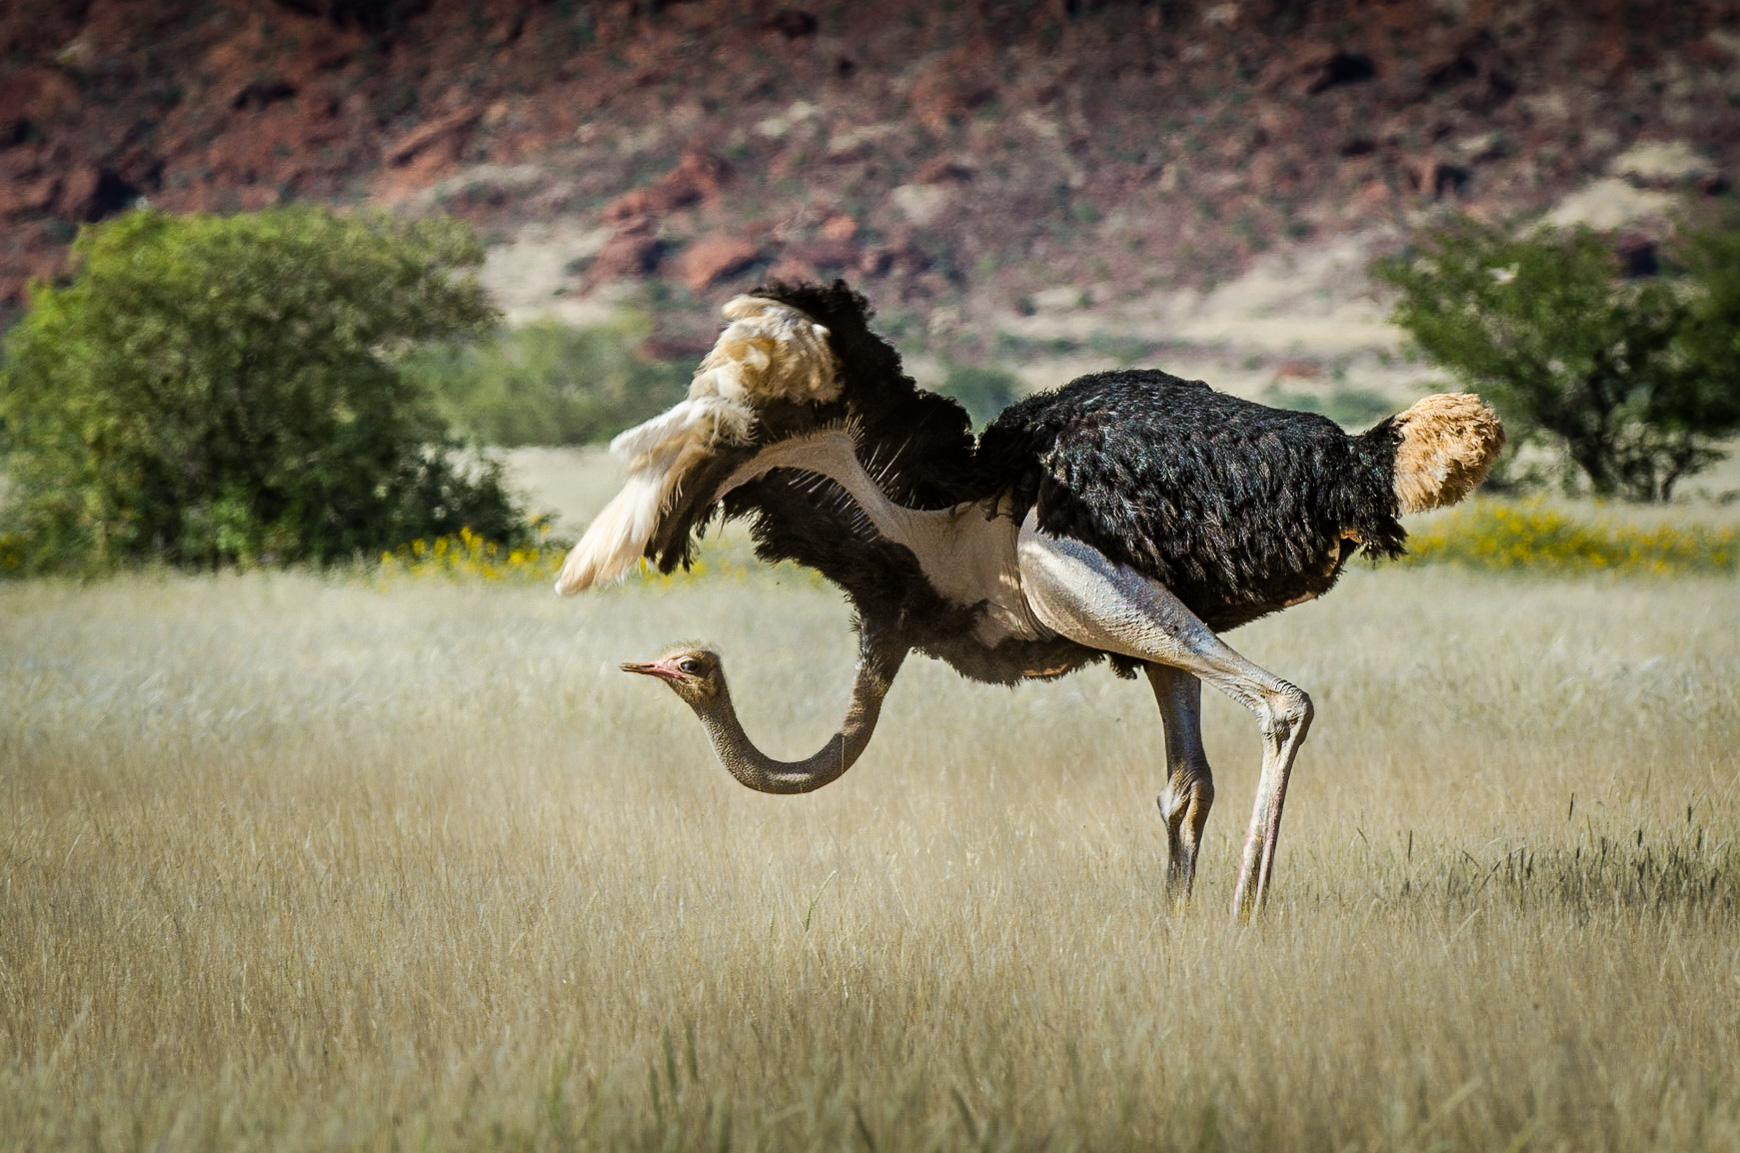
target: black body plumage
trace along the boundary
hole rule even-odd
[[[1007,409],[983,434],[977,456],[983,492],[1013,491],[1019,517],[1036,506],[1038,527],[1050,535],[1072,537],[1162,583],[1213,630],[1228,630],[1300,599],[1327,592],[1358,543],[1372,556],[1400,556],[1406,535],[1398,519],[1392,471],[1400,434],[1390,420],[1357,437],[1317,414],[1269,408],[1157,370],[1128,370],[1087,375],[1055,391],[1035,395]]]
[[[869,329],[870,310],[862,297],[837,280],[832,287],[773,285],[756,293],[800,309],[828,328],[842,376],[840,398],[826,405],[775,404],[759,411],[754,444],[725,449],[687,484],[646,551],[664,572],[686,562],[713,509],[704,503],[717,484],[764,445],[832,424],[850,423],[862,462],[891,500],[911,508],[939,509],[1013,493],[1018,521],[1035,506],[1042,530],[1076,538],[1166,585],[1214,630],[1228,629],[1331,587],[1355,544],[1342,536],[1347,528],[1375,555],[1398,555],[1405,535],[1397,519],[1391,474],[1399,433],[1389,421],[1356,438],[1321,416],[1270,409],[1155,370],[1091,375],[1011,407],[974,443],[967,414],[956,401],[921,389],[903,371],[898,353]],[[777,470],[726,495],[723,515],[750,517],[758,557],[810,566],[847,591],[867,638],[894,636],[976,680],[1008,684],[1036,674],[1058,675],[1108,657],[1121,674],[1131,674],[1136,663],[1061,640],[984,645],[973,638],[974,610],[938,596],[910,551],[877,535],[841,488],[808,474]]]

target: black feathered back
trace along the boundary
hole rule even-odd
[[[772,284],[753,293],[801,310],[829,329],[831,345],[839,361],[842,387],[839,401],[827,406],[788,406],[795,411],[766,414],[758,441],[762,445],[846,417],[852,421],[861,459],[891,500],[910,508],[935,509],[959,503],[972,479],[975,445],[968,413],[956,400],[923,390],[904,372],[898,351],[869,329],[872,310],[864,297],[838,279],[830,286]]]
[[[1331,587],[1355,544],[1341,534],[1352,529],[1370,556],[1399,556],[1406,536],[1397,518],[1392,466],[1400,435],[1390,420],[1356,438],[1323,416],[1271,408],[1213,391],[1210,387],[1151,369],[1097,373],[1011,406],[985,431],[977,456],[984,490],[1013,490],[1020,515],[1037,505],[1039,527],[1048,534],[1072,537],[1164,584],[1213,629],[1226,630]]]

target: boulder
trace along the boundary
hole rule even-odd
[[[99,186],[103,177],[98,169],[90,165],[78,165],[70,170],[63,180],[56,203],[56,214],[64,219],[82,221],[98,219],[96,213]]]
[[[1609,167],[1611,175],[1624,179],[1638,188],[1673,189],[1707,182],[1721,175],[1716,164],[1683,140],[1639,142],[1613,160]]]
[[[892,190],[890,198],[895,208],[910,222],[920,227],[926,227],[940,219],[950,206],[952,199],[950,188],[942,185],[926,183],[901,184]]]
[[[845,213],[837,213],[824,220],[819,227],[819,232],[824,239],[837,242],[851,241],[856,237],[859,230],[858,221],[852,216]]]
[[[944,132],[992,99],[998,90],[992,75],[993,51],[987,43],[975,42],[939,55],[920,71],[908,93],[908,103],[918,120],[933,131]]]
[[[693,291],[701,292],[723,279],[746,269],[762,260],[763,254],[759,246],[746,238],[715,232],[697,239],[678,258],[676,271],[681,280]]]
[[[663,249],[650,218],[643,217],[624,222],[598,252],[591,265],[591,274],[594,281],[599,282],[625,277],[641,276],[653,270],[659,262]]]
[[[607,224],[643,217],[656,218],[695,203],[716,198],[730,173],[725,161],[702,150],[691,148],[684,152],[677,166],[647,187],[630,191],[609,202],[603,210],[602,218]]]
[[[383,157],[390,166],[405,166],[425,152],[437,151],[447,155],[449,159],[456,158],[471,129],[481,117],[481,112],[474,108],[466,108],[425,122],[413,130],[387,143],[383,150]]]
[[[0,183],[0,218],[4,218],[42,212],[55,205],[61,189],[61,179],[50,174],[33,179]]]
[[[975,170],[972,166],[947,156],[938,156],[920,167],[915,177],[914,183],[922,185],[929,184],[962,183],[969,181],[973,178]]]
[[[1299,96],[1315,96],[1333,88],[1376,80],[1377,68],[1372,58],[1364,53],[1335,46],[1317,45],[1280,56],[1265,69],[1259,81],[1259,89],[1266,92],[1284,91]]]

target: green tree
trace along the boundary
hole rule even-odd
[[[611,324],[579,329],[553,321],[542,321],[499,334],[494,340],[464,347],[424,347],[407,360],[405,369],[426,385],[444,414],[467,433],[488,444],[500,446],[597,443],[668,408],[685,397],[690,372],[675,364],[645,359],[634,351],[650,334],[650,323],[642,316],[626,316]]]
[[[494,313],[473,275],[482,253],[463,225],[443,220],[408,222],[295,208],[228,218],[135,212],[83,230],[74,245],[75,273],[64,287],[35,286],[28,315],[7,335],[0,404],[8,490],[3,514],[15,557],[31,567],[103,567],[134,558],[203,567],[231,561],[325,561],[466,527],[497,540],[519,540],[529,527],[503,487],[498,466],[462,455],[425,393],[397,369],[396,358],[413,342],[473,337],[493,328]]]
[[[1675,483],[1722,458],[1718,443],[1740,427],[1740,347],[1734,342],[1740,315],[1740,243],[1731,232],[1691,232],[1674,250],[1681,275],[1624,280],[1611,241],[1590,229],[1539,230],[1517,237],[1464,217],[1424,237],[1413,255],[1377,261],[1375,275],[1401,292],[1392,316],[1426,355],[1498,406],[1517,442],[1555,442],[1596,493],[1643,501],[1671,499]]]
[[[1685,320],[1679,333],[1679,348],[1692,369],[1681,392],[1682,422],[1701,422],[1706,432],[1730,435],[1740,428],[1740,229],[1709,227],[1692,232],[1674,253],[1695,290],[1689,294]]]

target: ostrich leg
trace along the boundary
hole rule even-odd
[[[1041,534],[1031,513],[1019,532],[1018,553],[1022,590],[1037,618],[1050,629],[1080,644],[1183,670],[1218,689],[1247,707],[1259,721],[1264,743],[1264,759],[1234,903],[1234,916],[1244,920],[1262,906],[1270,884],[1288,776],[1312,717],[1311,701],[1302,690],[1253,664],[1221,641],[1165,587],[1113,562],[1083,542]]]
[[[1194,675],[1169,665],[1150,663],[1144,667],[1161,713],[1164,728],[1167,762],[1167,782],[1156,801],[1168,828],[1168,891],[1174,901],[1185,902],[1190,896],[1202,832],[1214,800],[1212,773],[1201,742],[1200,721],[1201,681]]]

